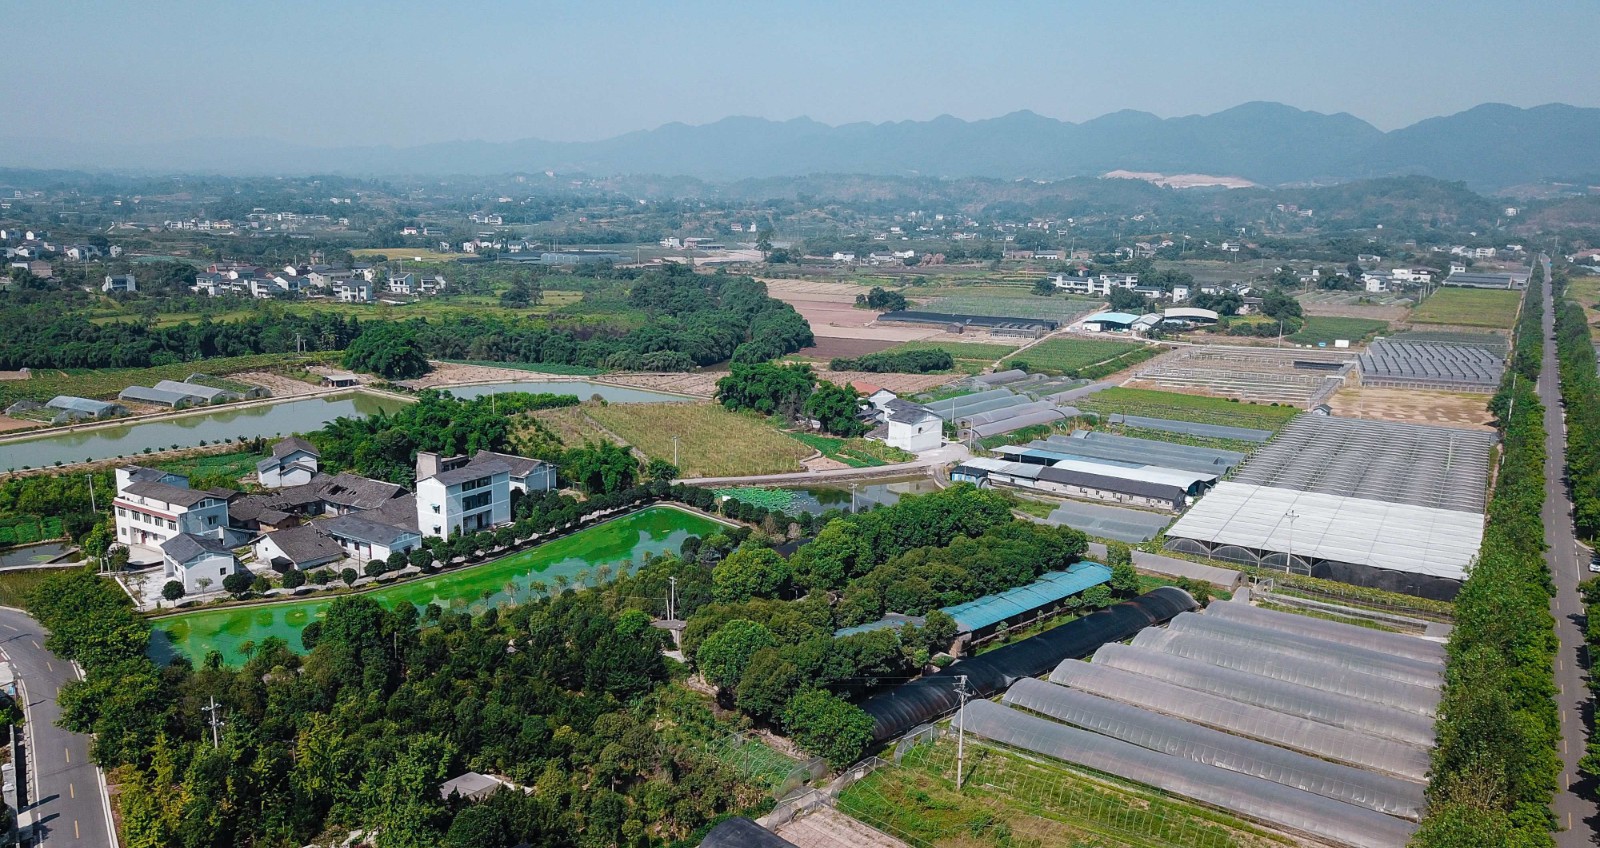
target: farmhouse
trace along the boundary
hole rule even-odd
[[[161,544],[181,534],[204,535],[220,539],[228,526],[228,494],[190,489],[186,477],[135,466],[128,466],[116,469],[117,494],[114,501],[115,521],[118,541],[153,557]]]
[[[160,545],[163,558],[164,577],[169,581],[176,580],[182,584],[186,593],[200,593],[212,587],[220,587],[226,577],[243,569],[230,548],[218,538],[184,533],[173,537]]]
[[[888,445],[913,453],[917,453],[938,448],[943,442],[942,420],[926,407],[899,399],[886,401],[884,408],[884,417],[886,429],[884,440]]]
[[[416,509],[418,529],[423,535],[440,537],[447,540],[454,535],[490,528],[510,521],[510,466],[495,456],[480,454],[461,466],[444,471],[437,455],[423,454],[418,455]]]
[[[272,455],[257,463],[258,482],[264,488],[275,489],[290,486],[304,485],[310,482],[317,473],[320,455],[314,445],[299,437],[291,437],[280,441],[273,446]]]
[[[131,273],[122,275],[106,275],[101,286],[101,291],[109,294],[132,293],[138,292],[136,278]]]

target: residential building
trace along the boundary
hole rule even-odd
[[[1431,282],[1434,273],[1433,269],[1419,268],[1397,268],[1390,272],[1391,279],[1397,283],[1426,283]]]
[[[1381,293],[1389,291],[1389,279],[1381,275],[1366,273],[1361,276],[1361,280],[1365,291],[1369,293]]]
[[[402,486],[342,472],[321,482],[316,492],[322,504],[321,511],[326,514],[339,515],[383,508],[389,500],[404,497],[407,493]]]
[[[117,494],[113,505],[118,542],[154,555],[161,544],[182,533],[220,538],[228,525],[228,500],[226,494],[190,489],[187,478],[137,466],[127,466],[116,469]]]
[[[318,472],[320,453],[310,442],[297,437],[291,437],[277,442],[273,447],[271,456],[257,463],[258,482],[264,488],[274,489],[309,484]]]
[[[884,440],[888,445],[914,453],[940,448],[943,442],[943,421],[924,406],[895,398],[885,403],[885,422],[887,430]]]
[[[116,294],[133,293],[137,292],[137,285],[135,276],[131,274],[105,275],[101,288],[102,292]]]
[[[390,276],[387,285],[387,290],[391,293],[411,295],[415,293],[416,285],[416,275],[409,273],[397,273]]]
[[[370,303],[373,299],[373,285],[369,281],[352,279],[333,283],[332,291],[336,299],[341,302],[352,303]]]
[[[182,533],[160,544],[165,580],[181,582],[187,595],[221,589],[223,580],[230,575],[244,570],[230,548],[219,538]]]
[[[327,521],[317,522],[314,526],[319,527],[339,545],[346,558],[353,560],[359,565],[375,559],[386,560],[393,552],[407,552],[421,546],[422,537],[417,531],[389,524],[358,513],[342,515]]]
[[[447,287],[447,280],[443,277],[438,275],[423,278],[418,285],[418,289],[421,294],[428,295],[434,295],[442,293]]]
[[[454,469],[433,471],[426,463],[438,463],[437,455],[419,454],[416,494],[418,528],[422,535],[429,537],[437,536],[447,540],[456,535],[487,529],[510,521],[510,466],[495,456],[482,454]]]
[[[509,468],[509,485],[511,490],[525,492],[536,491],[540,492],[553,490],[559,487],[557,468],[551,463],[536,459],[488,451],[480,451],[474,456],[474,460],[490,458],[504,462]]]
[[[259,538],[254,545],[256,561],[267,564],[280,573],[292,568],[304,571],[342,561],[346,552],[319,523],[308,523],[303,525],[275,531]]]

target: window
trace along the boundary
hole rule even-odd
[[[440,504],[432,504],[432,508],[435,514],[438,514],[440,511]],[[435,526],[436,531],[438,526]]]
[[[492,492],[484,492],[479,494],[466,497],[462,499],[462,510],[469,511],[481,508],[489,504],[492,497]]]
[[[127,512],[126,508],[122,507],[117,507],[117,512],[118,516],[123,517],[127,517]]]

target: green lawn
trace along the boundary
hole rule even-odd
[[[1356,344],[1387,329],[1390,324],[1386,321],[1362,318],[1329,316],[1308,316],[1304,325],[1299,332],[1286,337],[1286,340],[1299,344],[1325,344],[1331,347],[1336,340],[1344,339]]]
[[[1223,398],[1144,389],[1113,387],[1082,398],[1074,404],[1084,409],[1101,413],[1117,413],[1204,423],[1273,430],[1279,429],[1300,412],[1297,408],[1244,402]]]
[[[1513,290],[1456,288],[1446,287],[1437,291],[1411,312],[1410,321],[1420,324],[1438,324],[1509,329],[1514,325],[1522,293]]]

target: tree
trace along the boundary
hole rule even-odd
[[[304,572],[297,568],[291,566],[283,573],[282,584],[285,588],[292,589],[298,588],[306,584],[306,577]]]
[[[1137,314],[1141,314],[1148,310],[1150,302],[1146,297],[1130,288],[1117,287],[1112,289],[1108,297],[1108,303],[1112,310]]]
[[[432,368],[418,348],[415,333],[408,327],[397,322],[381,321],[367,323],[360,335],[348,346],[343,361],[347,368],[377,374],[388,379],[408,379],[418,377],[429,372]]]
[[[677,478],[680,473],[680,469],[665,459],[651,459],[646,466],[645,475],[648,479],[665,481],[669,482]]]
[[[888,311],[897,311],[906,309],[909,305],[907,299],[897,291],[889,291],[879,287],[873,287],[868,293],[857,295],[855,302],[856,306],[875,310]]]
[[[707,681],[722,689],[731,690],[738,685],[751,658],[758,650],[777,646],[776,638],[765,626],[746,619],[734,619],[726,623],[700,644],[694,655],[695,663]]]
[[[807,753],[824,758],[833,769],[843,769],[858,760],[872,739],[873,720],[866,712],[831,693],[817,689],[805,689],[791,698],[784,711],[783,723],[791,737]]]
[[[351,567],[346,567],[341,570],[340,575],[341,580],[348,586],[352,585],[359,577],[358,571]]]
[[[182,582],[175,580],[171,580],[164,585],[161,593],[163,598],[170,602],[174,602],[182,598],[185,594],[185,590]]]
[[[632,486],[638,474],[639,464],[628,448],[606,441],[598,443],[586,442],[584,446],[567,451],[563,457],[561,474],[592,495],[603,494],[622,491]]]
[[[817,381],[809,366],[803,365],[780,366],[769,363],[741,364],[737,363],[731,366],[730,373],[717,381],[717,397],[724,407],[732,411],[751,410],[763,415],[779,414],[792,419],[802,410]]]
[[[788,701],[803,682],[799,668],[776,648],[763,648],[752,656],[736,689],[736,703],[739,709],[752,716],[765,720],[776,719],[782,712]]]
[[[254,579],[254,575],[247,571],[236,571],[227,575],[222,581],[224,590],[235,595],[242,594],[250,589]]]
[[[858,416],[861,403],[861,396],[853,387],[825,381],[818,385],[804,404],[805,414],[820,423],[822,429],[832,434],[847,437],[860,436],[870,428]]]
[[[718,563],[712,573],[714,599],[720,602],[741,602],[754,597],[775,598],[786,588],[790,580],[790,571],[786,560],[770,548],[747,544]]]
[[[1040,296],[1049,297],[1053,296],[1056,292],[1057,288],[1052,280],[1048,278],[1041,278],[1035,282],[1031,290],[1032,294]]]

